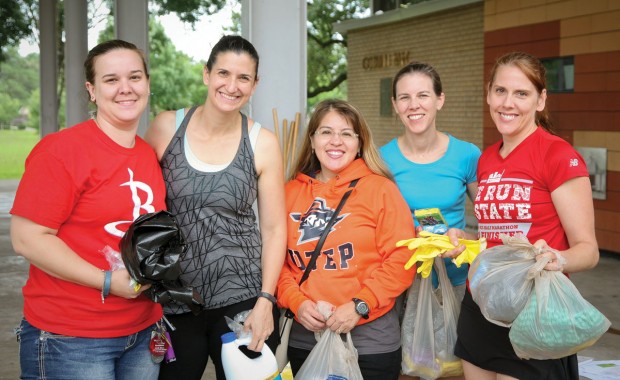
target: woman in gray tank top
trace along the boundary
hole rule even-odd
[[[186,239],[187,251],[181,262],[183,280],[200,292],[207,307],[196,316],[184,305],[176,303],[164,304],[164,312],[176,329],[170,332],[177,361],[162,364],[160,379],[200,379],[210,357],[215,363],[217,379],[225,379],[221,361],[221,335],[229,331],[224,316],[232,318],[241,311],[252,310],[243,326],[253,334],[249,350],[260,351],[265,342],[275,351],[279,337],[273,333],[278,314],[274,296],[276,284],[284,259],[286,232],[283,183],[284,179],[280,149],[276,136],[240,112],[252,95],[258,82],[258,55],[251,43],[239,36],[224,36],[214,47],[204,68],[203,79],[209,90],[204,104],[180,112],[177,126],[175,111],[166,111],[156,117],[145,138],[154,148],[160,161],[167,188],[167,207],[175,216]],[[256,200],[259,212],[258,224],[253,206]],[[251,135],[257,135],[255,147],[251,143]]]

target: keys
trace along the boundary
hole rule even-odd
[[[171,345],[170,339],[165,327],[159,320],[156,324],[156,329],[152,331],[151,336],[149,347],[151,354],[152,359],[155,363],[159,363],[163,361],[166,354]]]

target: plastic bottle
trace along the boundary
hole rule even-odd
[[[253,359],[245,355],[238,347],[250,344],[250,338],[237,339],[235,332],[229,332],[221,336],[222,344],[222,350],[221,354],[223,367],[227,380],[281,380],[276,359],[274,355],[268,346],[264,343],[260,356]]]

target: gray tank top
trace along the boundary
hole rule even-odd
[[[261,239],[252,205],[257,197],[257,173],[255,167],[254,155],[248,135],[247,117],[242,114],[242,135],[238,150],[231,163],[221,171],[203,172],[192,167],[187,161],[184,149],[184,137],[189,121],[197,107],[193,107],[188,112],[167,148],[161,160],[161,165],[166,185],[166,202],[168,209],[175,217],[186,240],[187,250],[181,261],[181,279],[196,289],[202,296],[207,309],[224,307],[257,296],[261,288]],[[163,306],[165,314],[177,314],[189,312],[189,307],[173,302]]]

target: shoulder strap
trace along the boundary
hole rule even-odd
[[[187,111],[189,112],[185,113],[185,108],[182,108],[176,111],[175,116],[175,130],[178,131],[183,123],[185,120],[187,125],[187,123],[188,123],[197,107],[198,106],[193,106]]]
[[[349,188],[350,188],[343,196],[325,228],[322,233],[320,239],[317,244],[311,258],[299,283],[300,286],[309,276],[310,272],[315,265],[323,245],[326,239],[329,232],[336,221],[337,217],[349,196],[350,196],[353,186],[354,188],[359,180],[358,178],[350,183]]]
[[[176,111],[176,119],[175,130],[178,130],[185,116],[185,109],[183,108],[181,108]]]

